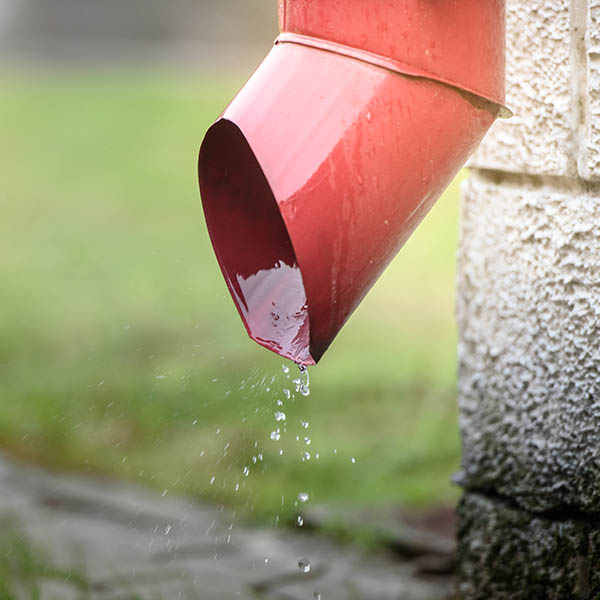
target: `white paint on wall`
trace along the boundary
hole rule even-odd
[[[463,192],[457,302],[459,329],[459,395],[463,449],[462,481],[467,488],[492,491],[517,502],[531,512],[568,505],[584,511],[600,511],[600,0],[507,0],[508,34],[507,103],[516,113],[515,119],[497,122],[472,160],[473,173]]]
[[[463,473],[468,488],[492,489],[534,512],[567,504],[590,510],[600,507],[600,203],[598,196],[577,185],[547,185],[529,177],[492,178],[474,174],[463,189],[457,311],[460,338],[459,353],[459,397],[463,443]]]
[[[513,119],[497,121],[470,162],[471,166],[515,172],[557,175],[574,175],[574,170],[570,144],[571,130],[570,110],[572,103],[570,79],[570,37],[569,0],[507,0],[507,42],[506,103],[514,113]]]

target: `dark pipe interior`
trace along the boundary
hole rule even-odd
[[[251,338],[280,355],[302,364],[314,364],[309,352],[309,319],[303,282],[290,239],[275,199],[264,174],[247,141],[238,127],[229,121],[222,119],[209,128],[200,151],[199,174],[202,200],[208,229],[217,258],[234,301]]]

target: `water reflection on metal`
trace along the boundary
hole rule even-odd
[[[296,264],[290,266],[279,260],[271,269],[262,269],[247,277],[237,274],[236,279],[240,305],[252,338],[259,343],[280,355],[302,364],[311,362],[309,351],[309,321],[304,288],[300,271]]]

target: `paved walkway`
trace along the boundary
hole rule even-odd
[[[28,466],[14,464],[0,455],[0,521],[11,519],[36,548],[41,548],[57,567],[79,568],[91,585],[90,597],[96,600],[141,598],[175,600],[260,600],[439,600],[450,597],[452,578],[441,576],[428,579],[417,577],[414,563],[384,555],[368,556],[356,549],[342,546],[313,534],[273,529],[251,529],[238,527],[226,512],[195,501],[165,497],[138,487],[95,478],[56,475]],[[48,582],[43,584],[42,600],[81,598],[80,590],[68,583]],[[305,573],[297,566],[301,559],[310,560],[310,570]]]

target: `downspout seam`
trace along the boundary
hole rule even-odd
[[[318,50],[332,53],[369,64],[404,76],[421,78],[445,85],[460,92],[471,95],[484,102],[492,104],[496,109],[498,118],[509,118],[513,116],[512,111],[496,99],[483,94],[477,90],[469,88],[441,76],[385,56],[361,49],[316,37],[284,31],[277,38],[274,43],[275,45],[287,43],[297,44]]]

